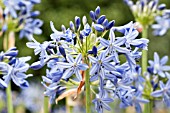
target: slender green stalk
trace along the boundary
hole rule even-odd
[[[49,112],[48,104],[49,106],[48,101],[49,103],[48,99],[49,101],[48,97],[44,96],[44,113],[49,113]]]
[[[145,103],[144,109],[144,113],[153,113],[153,100],[150,100],[150,102],[146,104]]]
[[[67,103],[69,103],[69,97],[66,97],[66,113],[73,113],[73,106],[71,106]]]
[[[142,53],[142,74],[144,75],[146,71],[147,73],[147,58],[148,60],[147,56],[148,58],[147,54],[147,50],[143,50]],[[142,38],[148,38],[148,27],[144,27],[142,33]]]
[[[66,97],[66,113],[73,113],[73,106],[70,105],[70,97]]]
[[[148,51],[147,50],[143,50],[142,53],[142,71],[143,77],[144,75],[147,71],[147,67],[148,57]],[[149,98],[148,99],[150,102],[144,105],[144,113],[153,113],[153,100]],[[142,38],[148,38],[148,27],[143,27],[142,36]],[[147,93],[151,94],[148,92],[151,92],[151,86],[147,91],[146,89]],[[149,85],[150,87],[150,82],[149,81],[145,81],[148,83],[145,85]]]
[[[7,107],[8,113],[14,113],[13,110],[12,98],[11,87],[11,83],[9,83],[7,88],[6,88],[7,102]]]
[[[90,109],[91,105],[91,101],[90,103],[91,100],[90,97],[91,99],[90,92],[90,82],[89,69],[87,69],[86,72],[85,76],[85,80],[86,94],[86,113],[91,113],[91,107]],[[86,63],[88,64],[88,60]]]
[[[14,113],[13,110],[12,98],[11,87],[11,83],[10,81],[7,88],[6,88],[7,102],[7,109],[8,113]],[[7,51],[9,48],[9,40],[8,33],[6,33],[4,39],[4,46],[3,46],[5,51]]]

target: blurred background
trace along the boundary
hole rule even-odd
[[[118,26],[123,25],[129,22],[134,20],[133,16],[129,8],[123,1],[124,0],[41,0],[41,3],[35,6],[34,10],[39,10],[41,13],[39,17],[37,17],[44,21],[44,23],[42,27],[43,32],[42,35],[37,36],[33,36],[40,42],[42,42],[46,40],[50,40],[50,35],[52,31],[50,27],[50,21],[53,21],[55,26],[57,30],[61,30],[61,26],[62,24],[66,26],[67,27],[69,27],[69,23],[70,21],[74,21],[74,17],[78,15],[81,19],[85,14],[87,16],[89,24],[91,21],[89,14],[90,10],[95,10],[96,6],[100,6],[101,10],[101,15],[106,15],[109,21],[110,20],[115,20],[115,26]],[[43,92],[44,90],[41,84],[41,76],[46,74],[45,73],[46,70],[45,67],[40,70],[36,71],[34,71],[30,69],[28,73],[31,73],[35,76],[28,79],[30,82],[30,86],[31,87],[26,90],[19,90],[13,83],[12,89],[13,91],[14,105],[17,109],[16,108],[16,113],[40,113],[43,105]],[[149,29],[149,41],[150,39],[149,48],[149,59],[153,59],[153,54],[156,50],[161,57],[165,55],[166,55],[170,56],[170,30],[165,36],[161,37],[156,37],[152,35],[152,29]],[[32,56],[32,61],[31,59],[30,64],[33,62],[38,60],[38,57],[35,56],[34,53],[33,49],[30,49],[26,47],[26,42],[28,42],[29,41],[25,38],[21,40],[20,40],[17,35],[16,40],[16,46],[19,50],[19,56]],[[55,106],[53,112],[56,113],[64,113],[65,108],[64,106],[65,100],[64,100],[59,103],[59,105],[52,105]],[[1,108],[6,106],[5,105],[0,99],[0,109],[1,113],[6,113],[6,110]],[[166,4],[168,9],[170,9],[170,0],[160,0],[161,3],[165,3]],[[76,108],[75,106],[75,110],[79,113],[85,110],[82,109],[84,108]],[[3,41],[0,38],[0,50],[2,50]],[[6,95],[1,90],[0,94],[2,98]],[[25,107],[27,110],[22,109]]]

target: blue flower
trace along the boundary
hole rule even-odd
[[[30,35],[35,34],[40,35],[38,34],[42,34],[42,30],[39,28],[41,27],[43,23],[42,20],[29,18],[30,19],[26,19],[25,22],[25,24],[23,28],[20,32],[20,38],[23,38],[25,36],[29,39],[27,40],[31,40]]]
[[[52,37],[50,38],[58,42],[62,39],[61,38],[65,39],[63,40],[72,44],[74,44],[74,40],[76,36],[77,35],[73,33],[72,30],[69,29],[69,28],[63,32],[57,31],[54,26],[53,22],[50,22],[50,24],[51,28],[54,33],[53,32],[50,36]]]
[[[3,2],[6,7],[4,11],[5,16],[6,15],[11,14],[12,17],[17,18],[18,14],[17,16],[17,10],[21,9],[20,8],[18,4],[19,4],[20,0],[12,0],[14,1],[8,0],[3,0]]]
[[[101,73],[102,78],[105,78],[105,70],[111,71],[115,70],[113,63],[112,65],[110,61],[112,61],[113,57],[113,56],[106,57],[106,56],[105,52],[102,52],[99,56],[95,58],[96,57],[89,56],[89,60],[92,62],[92,66],[90,70],[90,75],[94,75],[95,76],[97,72],[98,74]]]
[[[166,85],[161,81],[159,82],[160,90],[155,91],[150,94],[154,97],[163,97],[163,101],[164,101],[167,107],[170,107],[170,95],[169,97],[170,93],[170,80],[168,80],[166,84]]]
[[[38,55],[40,52],[40,61],[41,65],[44,65],[44,60],[49,58],[47,53],[47,49],[51,43],[52,42],[45,42],[42,44],[41,44],[35,40],[32,36],[31,34],[31,39],[35,42],[28,42],[26,43],[27,47],[35,49],[34,50],[35,55]]]
[[[5,63],[1,63],[0,68],[1,68],[3,72],[7,72],[2,75],[4,75],[3,78],[6,84],[8,84],[10,82],[11,78],[13,82],[18,86],[22,88],[24,88],[28,87],[29,84],[28,83],[25,79],[30,76],[33,76],[30,74],[26,75],[25,73],[29,68],[29,64],[27,63],[26,62],[32,58],[30,57],[23,57],[19,58],[16,58],[15,62],[11,65]]]
[[[81,31],[81,34],[84,36],[88,36],[91,32],[92,30],[90,26],[88,25],[90,24],[86,24],[84,27],[84,30]]]
[[[3,0],[3,2],[5,6],[4,13],[4,17],[6,20],[10,19],[11,20],[11,18],[14,25],[15,26],[19,28],[15,28],[12,30],[20,31],[20,38],[27,37],[30,41],[30,39],[29,35],[36,34],[38,35],[42,33],[42,30],[39,28],[42,26],[43,22],[41,20],[37,19],[34,18],[40,14],[40,12],[38,11],[32,11],[34,5],[41,2],[40,1],[40,0],[8,0]],[[8,26],[7,26],[11,21],[5,21],[3,29],[3,33],[6,29],[7,30]]]
[[[100,38],[100,42],[102,46],[106,47],[106,54],[108,54],[108,53],[115,56],[114,59],[115,62],[118,63],[119,63],[118,57],[118,53],[116,52],[127,54],[131,52],[127,49],[123,47],[119,47],[124,44],[126,40],[121,38],[117,38],[116,40],[115,35],[113,29],[110,30],[110,31],[109,38],[110,36],[110,40],[107,40],[103,38]]]
[[[63,74],[63,71],[59,69],[52,69],[49,71],[50,70],[46,70],[46,78],[45,76],[41,77],[43,78],[43,81],[50,83],[59,82]]]
[[[108,95],[106,94],[99,93],[99,95],[96,95],[96,99],[95,99],[92,101],[95,105],[95,110],[99,113],[103,113],[103,108],[105,108],[105,109],[110,111],[111,109],[109,105],[107,104],[113,102],[113,99],[108,97]]]
[[[53,83],[48,86],[43,82],[42,83],[43,85],[46,89],[47,90],[43,93],[47,96],[50,97],[50,103],[54,103],[53,102],[55,99],[57,94],[60,95],[63,91],[67,90],[65,89],[67,88],[60,85],[57,83]]]
[[[139,33],[135,28],[135,24],[132,23],[134,22],[131,22],[123,26],[118,27],[114,27],[113,29],[124,34],[124,37],[122,37],[126,39],[125,45],[126,47],[131,49],[131,45],[132,46],[140,48],[147,50],[147,46],[149,41],[148,39],[144,39],[147,37],[144,37],[140,39],[136,39],[139,34]]]
[[[88,65],[83,63],[82,62],[82,55],[80,54],[78,54],[76,58],[77,59],[72,59],[74,58],[70,55],[68,55],[66,56],[67,62],[57,62],[58,67],[65,69],[66,69],[63,74],[62,77],[63,79],[67,79],[70,78],[74,73],[80,82],[82,80],[82,76],[80,72],[80,70],[81,70],[85,71],[88,67]]]
[[[159,57],[157,53],[155,51],[154,56],[154,61],[150,60],[149,61],[150,66],[148,67],[148,71],[152,74],[157,74],[162,77],[165,78],[163,77],[167,77],[166,76],[165,72],[170,71],[170,66],[164,65],[166,64],[168,60],[168,56],[164,56],[161,60]]]
[[[158,24],[153,24],[152,27],[154,30],[153,34],[157,36],[163,36],[170,28],[170,17],[167,15],[163,15],[165,16],[157,16],[155,19],[157,23]]]
[[[57,30],[56,30],[52,21],[50,21],[50,26],[52,30],[53,32],[55,32],[50,35],[51,39],[52,39],[58,42],[59,40],[60,42],[61,37],[65,36],[64,35],[64,33]]]

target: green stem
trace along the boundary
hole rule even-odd
[[[153,100],[149,100],[150,102],[146,104],[145,103],[144,109],[144,113],[153,113]]]
[[[10,81],[7,88],[6,88],[7,102],[7,109],[8,113],[13,113],[13,107],[12,98],[11,87],[11,83]],[[4,37],[4,42],[5,46],[4,44],[4,49],[6,52],[9,48],[9,39],[8,34],[10,33],[6,33]]]
[[[147,50],[143,50],[142,53],[142,73],[144,76],[145,72],[147,72]],[[144,27],[142,33],[142,38],[148,38],[148,28],[146,27]]]
[[[12,100],[11,87],[11,83],[10,81],[7,88],[6,88],[7,102],[7,107],[8,113],[13,113],[13,107]]]
[[[66,97],[66,113],[73,113],[73,106],[70,106],[69,103],[69,97]]]
[[[147,69],[148,55],[148,51],[147,50],[143,50],[142,53],[142,73],[144,77],[145,75],[146,71],[147,73]],[[144,105],[144,113],[153,113],[153,100],[149,98],[148,99],[150,102]],[[148,27],[143,27],[142,36],[142,38],[148,38]],[[149,85],[144,88],[148,89],[144,91],[148,91],[145,93],[149,93],[150,96],[151,89],[150,80],[148,80],[150,81],[146,80],[146,85]]]
[[[44,113],[49,113],[49,109],[48,107],[49,103],[48,105],[49,100],[48,102],[48,97],[44,96]]]
[[[86,72],[85,76],[85,80],[86,94],[86,113],[91,113],[91,107],[90,109],[91,105],[91,101],[90,97],[91,99],[90,92],[90,82],[89,69],[87,69]],[[88,64],[88,60],[86,63]]]

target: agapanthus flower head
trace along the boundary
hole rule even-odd
[[[153,24],[155,20],[155,17],[161,15],[162,15],[162,14],[165,9],[165,4],[160,4],[159,6],[159,0],[139,0],[135,3],[131,0],[124,0],[124,1],[130,8],[134,16],[136,21],[140,23],[143,27],[147,27]]]
[[[42,83],[46,89],[45,95],[49,97],[52,103],[56,98],[56,103],[60,100],[67,96],[74,95],[74,100],[82,93],[85,85],[87,85],[85,78],[89,77],[90,87],[92,91],[96,96],[96,98],[92,100],[95,105],[95,110],[100,113],[102,113],[104,108],[110,110],[108,103],[113,102],[114,98],[119,98],[126,106],[126,107],[130,106],[135,105],[133,100],[134,92],[141,86],[143,81],[142,77],[136,77],[135,74],[140,76],[141,72],[136,62],[140,59],[141,55],[141,50],[147,50],[147,43],[150,42],[146,39],[136,39],[139,33],[135,26],[133,22],[131,22],[123,26],[114,26],[114,21],[108,21],[105,15],[100,15],[100,7],[96,7],[95,11],[90,11],[90,16],[93,22],[88,24],[87,17],[83,16],[82,23],[80,18],[76,16],[75,18],[75,22],[70,21],[70,25],[67,29],[63,24],[61,31],[56,30],[52,22],[49,23],[53,32],[50,36],[51,36],[51,41],[46,41],[41,44],[31,37],[33,42],[28,42],[27,46],[34,49],[35,55],[39,55],[39,60],[30,66],[34,69],[38,69],[42,67],[47,64],[47,68],[46,75],[42,77],[43,81]],[[120,61],[120,55],[125,55],[125,61]],[[115,32],[120,32],[122,36],[117,37]],[[110,34],[107,37],[107,31]],[[140,91],[143,89],[141,87]],[[126,82],[127,79],[128,85]],[[139,103],[140,101],[136,102]]]
[[[2,23],[0,23],[1,30],[4,34],[7,31],[16,31],[16,32],[20,31],[20,38],[27,37],[30,41],[30,37],[28,37],[32,34],[38,34],[38,35],[42,33],[42,30],[39,28],[41,27],[43,23],[42,20],[38,19],[34,19],[41,13],[38,11],[32,11],[34,5],[40,3],[40,0],[3,0],[2,2],[4,6],[4,9],[2,9],[3,14]],[[7,27],[10,25],[12,25],[12,27]]]

